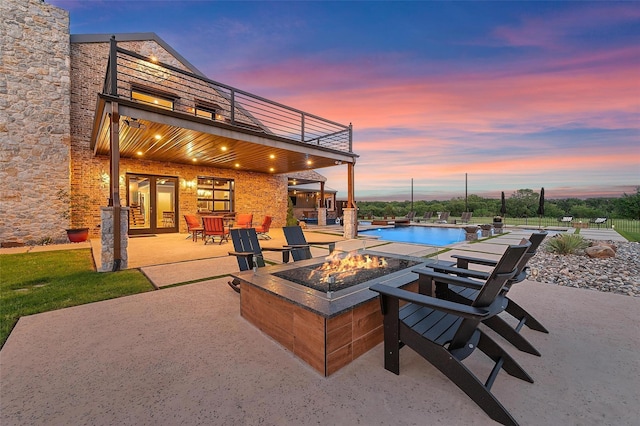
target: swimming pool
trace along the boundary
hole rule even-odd
[[[430,227],[419,226],[403,226],[392,228],[382,228],[357,231],[361,235],[367,235],[376,236],[385,241],[400,242],[420,244],[440,246],[444,246],[465,240],[465,231],[460,228]]]

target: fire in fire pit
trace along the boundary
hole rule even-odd
[[[387,275],[419,264],[415,261],[364,254],[352,252],[344,256],[340,253],[329,256],[324,264],[297,268],[273,273],[277,277],[323,292],[337,291]]]

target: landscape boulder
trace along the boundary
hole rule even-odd
[[[606,245],[596,245],[598,246],[593,246],[585,248],[585,253],[591,258],[610,258],[615,257],[615,252],[610,246]]]
[[[615,244],[602,241],[597,241],[590,245],[595,246],[604,246],[609,247],[615,252],[617,252],[617,248]]]

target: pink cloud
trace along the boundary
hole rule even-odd
[[[524,16],[520,25],[503,25],[496,28],[492,33],[496,38],[511,46],[541,46],[551,50],[556,50],[562,45],[567,45],[566,37],[572,34],[590,32],[594,28],[601,28],[605,26],[615,26],[634,21],[640,18],[640,9],[632,4],[627,4],[607,2],[605,7],[601,4],[591,5],[577,9],[573,8],[569,11],[564,11],[533,18]]]

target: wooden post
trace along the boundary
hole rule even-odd
[[[121,221],[120,217],[121,205],[119,194],[119,162],[120,158],[119,143],[119,110],[117,102],[111,102],[111,109],[110,146],[110,203],[113,207],[114,264],[113,271],[120,270],[121,262],[122,258],[121,253]]]
[[[119,162],[120,158],[119,143],[119,107],[117,102],[111,102],[110,139],[110,189],[109,206],[113,206],[113,246],[114,250],[113,271],[120,270],[122,261],[121,244],[121,203],[119,195]],[[114,35],[110,40],[110,53],[109,60],[110,80],[109,95],[118,96],[117,87],[117,42]]]
[[[354,173],[355,159],[353,163],[348,163],[348,193],[347,208],[355,208],[356,206],[354,192]]]
[[[348,239],[356,238],[357,234],[357,228],[358,224],[357,211],[354,194],[354,171],[355,159],[353,163],[348,163],[348,195],[347,206],[343,210],[343,219],[344,237]]]

